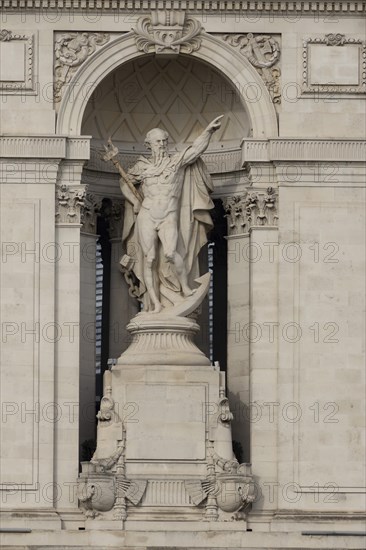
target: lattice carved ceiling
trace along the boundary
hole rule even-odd
[[[236,90],[214,69],[191,58],[181,56],[173,60],[163,60],[150,56],[126,64],[106,77],[92,95],[85,110],[82,129],[83,135],[92,135],[95,141],[106,141],[109,136],[124,149],[144,150],[144,139],[147,131],[154,127],[161,127],[169,133],[171,141],[176,144],[191,143],[213,118],[221,114],[226,115],[221,128],[214,137],[217,149],[219,141],[221,147],[238,146],[242,138],[250,135],[250,125],[248,116]]]

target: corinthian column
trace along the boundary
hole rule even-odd
[[[277,430],[271,414],[271,406],[275,406],[277,382],[277,290],[278,286],[277,273],[278,269],[277,260],[278,230],[277,193],[272,187],[255,189],[251,187],[241,195],[227,198],[225,202],[229,228],[228,265],[228,311],[229,319],[228,378],[229,394],[235,407],[236,417],[234,438],[244,445],[245,459],[255,464],[255,472],[261,482],[276,482],[276,468]],[[259,498],[256,507],[268,508],[268,503]]]
[[[236,444],[236,452],[242,452],[242,457],[238,457],[246,460],[249,456],[249,342],[246,337],[246,328],[249,322],[249,262],[246,256],[249,242],[249,230],[245,215],[245,202],[246,192],[238,195],[226,197],[223,202],[228,222],[227,265],[228,289],[227,318],[227,377],[228,395],[234,417],[232,425],[234,446]]]

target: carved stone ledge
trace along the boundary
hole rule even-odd
[[[11,44],[8,47],[5,43],[15,42],[22,43],[24,48],[23,59],[19,59],[18,66],[21,62],[23,69],[23,78],[19,79],[17,73],[12,73],[13,64],[8,69],[9,73],[8,77],[4,75],[4,69],[0,74],[0,91],[2,95],[15,94],[19,93],[35,95],[37,93],[35,87],[34,79],[35,69],[35,48],[36,42],[34,34],[19,34],[10,30],[0,30],[0,42],[4,42],[3,49],[3,55],[10,58],[14,56],[14,51]],[[4,49],[7,48],[8,52]]]
[[[191,53],[198,50],[201,44],[200,34],[202,29],[200,22],[196,19],[186,16],[184,11],[170,10],[159,10],[152,11],[151,15],[140,17],[137,21],[136,25],[132,29],[135,34],[135,39],[138,50],[148,53],[154,52],[158,55],[176,55],[180,53]]]
[[[37,137],[8,137],[2,136],[0,139],[0,151],[2,157],[13,158],[64,158],[66,154],[66,140],[62,137]]]
[[[228,230],[229,236],[248,233],[254,227],[276,227],[278,224],[278,213],[277,208],[278,196],[275,190],[271,186],[266,190],[255,190],[251,189],[242,194],[227,197],[223,199],[223,204],[228,222]]]
[[[274,37],[269,35],[247,33],[249,34],[233,34],[219,35],[224,41],[234,48],[238,48],[240,53],[247,59],[260,75],[264,82],[274,103],[281,104],[281,93],[280,78],[281,72],[279,67],[280,51],[279,36]]]
[[[54,78],[54,100],[56,104],[61,100],[64,88],[71,80],[78,67],[91,55],[96,51],[97,47],[106,44],[109,40],[111,36],[107,33],[71,32],[65,33],[57,33],[55,36],[55,43],[54,47],[55,51]]]
[[[260,162],[283,161],[293,162],[300,161],[306,161],[365,162],[365,150],[366,140],[318,139],[282,139],[279,138],[267,140],[245,139],[242,142],[242,162]]]
[[[88,160],[90,157],[90,138],[78,137],[76,138],[67,138],[66,143],[66,158],[71,160],[82,159]]]
[[[87,160],[90,156],[90,137],[80,137],[70,138],[66,137],[49,135],[50,136],[0,136],[0,151],[1,157],[8,158],[33,158],[54,159]]]
[[[69,186],[65,184],[58,184],[56,187],[56,225],[62,225],[67,224],[80,225],[81,214],[81,210],[84,206],[86,191],[86,187],[83,185],[75,185]]]
[[[261,0],[242,1],[238,2],[225,2],[225,11],[229,13],[240,13],[244,15],[253,14],[283,14],[287,16],[295,14],[323,14],[327,15],[332,14],[356,16],[366,13],[366,5],[362,0],[354,1],[342,0],[335,2],[331,0],[322,0],[314,2],[313,0],[287,0],[283,1]],[[28,11],[58,9],[73,12],[81,11],[80,0],[70,0],[66,3],[62,0],[42,0],[41,6],[33,0],[0,0],[0,7],[5,11],[13,11],[22,9]],[[175,0],[174,5],[176,10],[189,10],[193,12],[208,14],[216,12],[220,14],[224,11],[222,2],[215,0],[207,0],[203,5],[202,0]],[[85,0],[82,5],[87,12],[115,12],[116,8],[114,3],[109,0],[101,0],[97,2],[93,0]],[[138,10],[147,10],[151,7],[149,1],[133,0],[119,0],[118,9],[121,13],[125,12],[129,14],[134,13]],[[159,0],[159,9],[170,9],[172,4],[171,0]]]

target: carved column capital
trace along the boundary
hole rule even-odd
[[[86,194],[83,206],[81,210],[81,232],[91,234],[97,234],[97,218],[101,211],[103,197],[96,195],[92,193],[86,193]]]
[[[84,205],[86,193],[86,185],[76,185],[56,184],[56,212],[55,216],[57,225],[70,224],[80,224],[81,216],[81,211]]]
[[[254,227],[276,227],[278,224],[278,210],[277,212],[278,197],[277,193],[271,186],[266,189],[248,190],[242,194],[227,197],[223,199],[223,204],[228,222],[228,230],[229,236],[247,233]]]
[[[108,224],[108,228],[109,234],[111,240],[121,240],[122,234],[123,215],[124,209],[124,204],[122,200],[116,199],[111,199],[105,206],[104,204],[102,213],[103,217],[107,220]]]

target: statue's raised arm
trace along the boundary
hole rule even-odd
[[[204,153],[208,146],[212,136],[214,132],[218,130],[221,126],[221,122],[224,115],[220,115],[214,119],[198,137],[193,143],[186,151],[183,158],[183,163],[186,165],[191,163],[195,161]]]

